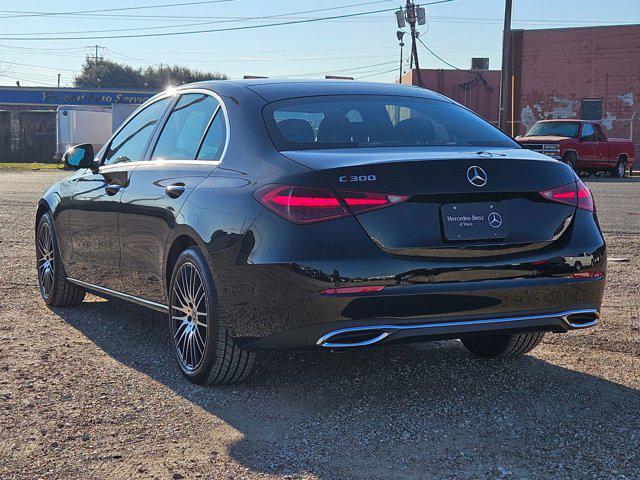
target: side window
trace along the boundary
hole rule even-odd
[[[182,95],[172,111],[160,135],[151,159],[191,160],[195,159],[201,141],[208,125],[219,104],[215,98],[209,95],[196,93]]]
[[[221,108],[219,109],[207,132],[198,155],[197,159],[202,160],[211,160],[215,161],[220,160],[225,145],[227,133],[227,127],[225,118]]]
[[[584,141],[596,141],[596,138],[595,131],[592,124],[590,123],[584,123],[582,128],[581,139]]]
[[[107,165],[116,163],[137,161],[142,160],[149,140],[155,129],[156,125],[173,99],[169,97],[160,100],[150,105],[134,116],[112,140],[104,156],[103,164]]]
[[[594,128],[595,128],[596,136],[598,142],[604,142],[604,137],[601,126],[598,124],[593,124]]]

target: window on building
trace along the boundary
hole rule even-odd
[[[581,104],[581,118],[585,120],[602,120],[602,99],[582,99]]]

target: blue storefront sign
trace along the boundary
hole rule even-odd
[[[0,87],[0,105],[49,105],[53,106],[64,105],[87,105],[110,106],[114,104],[129,104],[136,105],[142,103],[157,93],[153,91],[129,90],[78,89],[74,88],[17,87]]]

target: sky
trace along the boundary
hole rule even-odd
[[[33,0],[19,2],[0,0],[0,85],[15,85],[18,79],[22,86],[57,86],[57,76],[61,73],[61,86],[72,86],[74,75],[79,72],[91,45],[101,45],[97,52],[104,58],[136,66],[171,64],[224,73],[233,79],[248,75],[258,75],[276,78],[322,78],[326,75],[342,75],[370,81],[393,82],[398,78],[400,48],[396,36],[397,27],[394,12],[401,1],[331,0],[306,1],[282,0],[218,0],[188,5],[158,7],[162,5],[190,2],[186,0],[45,1]],[[420,37],[438,56],[459,68],[470,68],[471,57],[489,57],[491,69],[500,69],[500,59],[504,0],[456,0],[429,5],[432,0],[424,0],[428,24],[419,27]],[[512,28],[530,29],[640,23],[640,0],[514,0]],[[268,27],[183,35],[134,38],[67,39],[69,37],[98,37],[220,29],[288,22],[303,22],[314,18],[377,11],[388,11],[344,18]],[[421,68],[450,68],[418,44]],[[409,58],[409,39],[407,34],[403,58]],[[80,13],[89,10],[121,8],[117,11]]]

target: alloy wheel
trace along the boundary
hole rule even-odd
[[[199,272],[194,264],[187,262],[180,266],[175,278],[171,295],[171,325],[174,345],[176,349],[178,360],[182,368],[188,372],[194,372],[200,365],[204,357],[208,329],[207,320],[207,302],[204,285]]]
[[[619,163],[617,168],[618,170],[618,176],[619,178],[623,178],[625,175],[626,171],[626,167],[624,163]]]
[[[55,266],[54,251],[53,234],[50,226],[47,222],[42,222],[38,230],[37,241],[37,263],[39,283],[42,294],[48,298],[52,293],[55,275]]]

